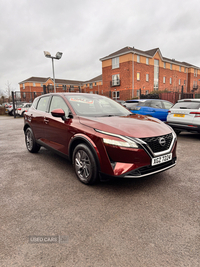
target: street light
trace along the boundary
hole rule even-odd
[[[44,51],[44,53],[45,57],[53,59],[52,60],[52,64],[53,74],[54,88],[54,93],[56,93],[55,80],[54,63],[53,60],[55,59],[59,60],[62,56],[63,53],[61,52],[57,52],[55,57],[51,56],[51,55],[48,51]]]

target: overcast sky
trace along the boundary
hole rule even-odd
[[[52,69],[51,60],[44,57],[43,50],[49,51],[54,56],[58,50],[63,52],[62,59],[55,61],[55,76],[60,79],[79,80],[85,81],[94,78],[102,73],[101,62],[99,59],[124,47],[129,46],[133,46],[138,49],[147,50],[159,47],[161,52],[164,57],[173,58],[180,61],[185,61],[200,67],[200,0],[79,0],[0,0],[0,91],[5,90],[9,84],[12,90],[19,90],[18,83],[33,76],[42,77],[52,77]]]

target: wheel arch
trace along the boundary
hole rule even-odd
[[[76,135],[71,141],[69,145],[69,150],[68,148],[69,154],[68,152],[69,158],[69,159],[72,163],[73,159],[72,161],[73,152],[76,146],[80,144],[84,144],[88,146],[91,150],[91,151],[94,156],[94,158],[97,164],[98,169],[100,170],[100,156],[97,155],[100,155],[98,149],[92,140],[86,136],[82,135]]]

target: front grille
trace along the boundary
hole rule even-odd
[[[152,165],[142,167],[135,170],[127,174],[126,175],[127,178],[132,176],[137,177],[144,176],[155,172],[162,171],[162,170],[175,164],[176,162],[176,157],[174,158],[170,161],[160,164],[159,164],[155,166],[150,166]]]
[[[173,136],[171,132],[170,134],[165,135],[156,137],[140,138],[145,142],[146,142],[153,152],[154,153],[161,152],[169,149],[172,141],[173,140]],[[163,144],[163,143],[159,141],[161,140],[161,141],[165,140],[165,144]]]

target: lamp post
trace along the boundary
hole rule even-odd
[[[55,57],[51,56],[51,55],[48,51],[44,51],[44,53],[45,57],[50,58],[52,59],[52,66],[53,74],[54,88],[54,93],[56,93],[55,80],[54,64],[54,61],[53,60],[55,59],[59,60],[62,56],[63,53],[61,52],[57,52]]]

